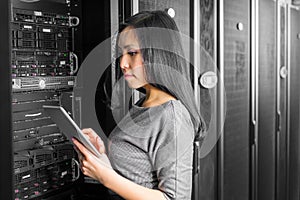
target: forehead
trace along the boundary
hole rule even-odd
[[[131,27],[127,27],[120,33],[119,37],[118,44],[119,47],[124,48],[132,46],[137,48],[138,47],[139,47],[137,35],[135,29]]]

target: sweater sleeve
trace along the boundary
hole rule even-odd
[[[152,156],[151,154],[153,166],[156,171],[158,182],[158,189],[163,192],[166,199],[191,199],[192,181],[193,148],[194,130],[188,111],[182,106],[178,107],[171,104],[170,108],[166,110],[164,119],[159,133],[155,139],[153,146],[154,146]]]

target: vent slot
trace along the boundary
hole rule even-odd
[[[54,41],[39,41],[39,48],[46,49],[55,49],[56,47],[56,42]]]
[[[27,160],[17,160],[19,161],[15,161],[14,164],[14,169],[26,167],[28,166],[28,164]]]
[[[34,32],[24,31],[18,31],[17,34],[17,38],[24,39],[29,39],[34,40],[35,38],[35,33]]]
[[[35,163],[42,163],[47,161],[51,161],[52,159],[52,154],[42,154],[40,155],[36,155],[35,159]]]
[[[17,41],[17,46],[21,48],[35,48],[35,42],[30,40],[21,40],[23,39]]]
[[[16,65],[25,66],[31,65],[35,65],[35,61],[26,61],[22,60],[24,61],[16,61]]]
[[[15,54],[17,56],[21,56],[19,57],[24,56],[28,56],[29,57],[34,56],[34,52],[24,51],[16,51]]]
[[[39,33],[38,35],[40,36],[38,38],[41,40],[55,40],[56,38],[55,39],[55,34],[51,33]]]

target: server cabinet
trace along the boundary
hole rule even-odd
[[[277,28],[276,36],[277,42],[276,41],[277,46],[276,51],[277,54],[276,59],[276,90],[276,115],[277,119],[276,134],[276,151],[276,178],[276,199],[282,199],[287,198],[288,178],[287,165],[288,161],[288,157],[287,144],[289,132],[289,126],[288,122],[289,118],[289,105],[288,99],[289,91],[288,84],[289,78],[287,75],[288,66],[287,49],[288,46],[287,41],[289,36],[287,31],[288,25],[288,4],[284,1],[278,1],[276,10],[277,24],[276,28]]]
[[[73,112],[72,107],[68,106],[72,103],[72,91],[75,81],[75,74],[78,69],[78,62],[77,57],[73,52],[73,41],[72,30],[79,22],[79,18],[70,15],[68,2],[62,1],[29,1],[27,2],[16,0],[11,2],[10,7],[11,14],[9,31],[11,35],[10,45],[11,57],[10,65],[12,82],[12,93],[11,97],[12,109],[12,135],[14,159],[13,160],[14,199],[40,199],[59,194],[56,198],[61,199],[72,196],[74,192],[73,187],[75,182],[78,178],[80,172],[75,158],[76,154],[71,143],[67,141],[65,136],[53,122],[49,116],[43,109],[43,105],[60,105],[65,107],[71,116]]]
[[[194,89],[197,103],[200,105],[200,112],[204,119],[207,126],[207,135],[202,144],[200,150],[200,168],[198,176],[198,183],[194,187],[195,199],[217,199],[218,195],[218,164],[217,155],[218,151],[217,142],[221,135],[222,134],[224,110],[223,102],[224,98],[224,86],[221,76],[220,70],[217,66],[218,55],[217,42],[219,41],[217,37],[218,25],[218,1],[194,1],[194,13],[190,20],[193,22],[193,38],[196,44],[192,52],[194,56],[193,63],[200,63],[200,64],[192,74],[194,75]],[[214,83],[211,87],[207,87],[206,83]],[[208,80],[206,74],[210,74]]]
[[[13,166],[9,166],[13,183],[13,192],[1,192],[1,194],[12,194],[11,199],[91,199],[100,197],[105,198],[106,191],[99,185],[93,186],[83,183],[73,146],[66,139],[42,108],[43,105],[62,105],[70,115],[74,117],[73,90],[76,80],[75,76],[83,59],[94,44],[98,43],[95,38],[90,38],[91,41],[87,41],[87,36],[82,34],[83,24],[87,27],[92,28],[91,24],[87,23],[95,15],[87,15],[88,6],[78,1],[51,0],[39,1],[23,1],[15,0],[8,3],[10,18],[5,18],[9,24],[6,30],[9,34],[7,54],[11,54],[10,60],[7,66],[11,74],[6,74],[12,84],[7,88],[12,88],[12,94],[7,98],[11,105],[6,108],[11,108],[12,116],[7,115],[12,121],[12,130],[7,132],[12,137],[8,140],[13,142],[13,148],[9,148],[13,151]],[[99,17],[105,30],[105,21],[110,19]],[[101,28],[101,33],[97,39],[105,37]]]
[[[289,161],[288,165],[289,175],[289,186],[288,191],[289,195],[288,199],[295,200],[300,198],[299,187],[300,183],[299,174],[299,140],[299,107],[299,81],[298,77],[300,76],[299,68],[300,58],[299,59],[300,51],[300,40],[299,36],[300,30],[299,23],[300,15],[299,10],[295,9],[296,8],[291,8],[290,15],[290,40],[289,44],[290,54],[290,111],[290,119],[289,123],[290,125],[289,148]]]
[[[294,24],[291,26],[292,22],[297,16],[295,9],[289,1],[269,1],[256,1],[253,7],[254,13],[254,30],[253,34],[255,51],[253,65],[257,69],[254,73],[256,77],[255,81],[257,85],[255,88],[258,97],[254,103],[256,108],[257,116],[255,119],[255,126],[254,133],[256,153],[251,155],[254,161],[252,165],[254,174],[252,189],[253,199],[297,199],[298,191],[298,178],[291,174],[298,174],[298,158],[295,157],[295,152],[298,152],[298,130],[299,110],[297,101],[299,97],[294,88],[299,84],[295,77],[299,73],[295,63],[297,62],[295,55],[297,51],[297,31],[298,25]]]
[[[11,132],[12,132],[11,103],[11,80],[10,57],[10,38],[11,38],[9,30],[10,24],[9,25],[10,14],[9,10],[10,6],[10,1],[0,1],[0,19],[1,23],[0,36],[0,44],[1,42],[0,51],[1,64],[0,73],[0,77],[1,87],[0,91],[1,101],[0,105],[1,113],[0,127],[1,131],[0,138],[0,151],[2,163],[0,166],[0,199],[13,199],[13,158],[12,141],[12,137]]]
[[[275,166],[276,160],[275,156],[276,126],[276,71],[276,2],[266,0],[264,1],[260,1],[256,8],[252,9],[258,9],[259,17],[257,26],[258,28],[258,39],[257,55],[259,55],[258,60],[258,70],[256,76],[258,80],[258,94],[258,117],[257,124],[258,128],[257,141],[257,172],[256,176],[257,180],[257,185],[252,189],[257,189],[257,199],[275,199]]]
[[[224,32],[223,41],[220,45],[224,45],[221,52],[223,60],[220,60],[221,64],[220,66],[224,80],[226,95],[226,104],[227,106],[223,134],[220,141],[220,179],[220,199],[248,199],[250,194],[249,187],[250,189],[250,155],[250,137],[249,132],[250,128],[249,123],[250,118],[249,114],[250,108],[250,91],[249,80],[250,76],[249,57],[249,1],[244,1],[226,0],[221,2],[221,7],[219,13],[223,12],[224,17],[220,23],[224,26],[219,29]]]

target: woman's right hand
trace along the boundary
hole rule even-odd
[[[82,129],[82,132],[87,136],[90,141],[96,148],[101,154],[106,153],[105,150],[105,146],[103,142],[96,132],[93,129],[89,128],[85,128],[87,129]]]

